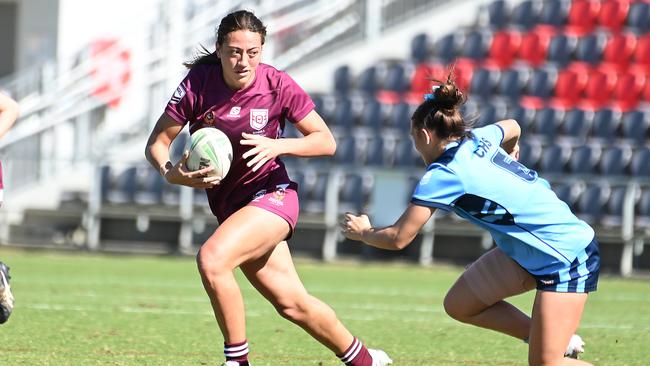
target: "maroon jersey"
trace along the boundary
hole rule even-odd
[[[258,190],[290,182],[286,170],[282,162],[277,158],[268,162],[254,173],[246,164],[249,159],[243,159],[242,155],[252,147],[240,144],[242,132],[264,136],[270,138],[280,138],[286,121],[293,123],[298,122],[314,109],[314,103],[305,91],[301,88],[285,73],[265,64],[259,64],[256,70],[255,78],[251,85],[244,89],[234,91],[228,88],[223,79],[221,65],[201,65],[193,67],[179,86],[166,107],[165,112],[180,124],[190,123],[190,133],[204,127],[216,127],[225,133],[229,138],[233,148],[233,158],[229,172],[217,187],[207,190],[210,207],[221,222],[239,208],[249,203]]]

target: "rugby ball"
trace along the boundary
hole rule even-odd
[[[229,170],[231,165],[233,155],[233,151],[231,143],[228,137],[221,130],[211,127],[206,127],[198,130],[191,135],[189,150],[189,156],[186,162],[186,166],[189,171],[196,171],[208,167],[212,165],[213,169],[207,176],[215,176],[221,178],[225,177]]]

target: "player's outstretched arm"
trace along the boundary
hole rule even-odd
[[[0,138],[2,138],[13,125],[17,119],[19,115],[19,107],[18,103],[8,96],[0,93]]]
[[[518,160],[519,148],[518,142],[521,134],[521,129],[517,121],[513,119],[509,119],[507,120],[503,120],[495,123],[503,129],[504,133],[504,138],[501,147],[512,157],[516,160]]]
[[[392,250],[400,250],[409,245],[434,212],[434,208],[410,204],[409,206],[395,224],[387,227],[379,228],[372,227],[367,215],[363,215],[357,216],[350,213],[346,213],[344,218],[340,225],[342,233],[348,238],[352,240],[357,240],[378,248]]]
[[[195,188],[211,188],[218,184],[220,180],[216,177],[208,177],[207,173],[214,168],[210,167],[199,170],[190,172],[185,169],[185,163],[189,155],[186,151],[182,158],[175,165],[170,161],[169,148],[173,140],[181,131],[183,126],[179,124],[168,115],[163,113],[154,127],[149,137],[145,150],[145,155],[150,164],[170,183],[189,186]]]

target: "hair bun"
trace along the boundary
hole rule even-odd
[[[464,96],[462,92],[453,83],[448,81],[446,83],[434,86],[432,89],[437,103],[441,108],[450,109],[455,108],[461,105],[464,101]]]

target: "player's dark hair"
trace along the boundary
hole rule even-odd
[[[425,101],[418,106],[411,117],[415,128],[426,128],[435,132],[438,137],[442,139],[453,137],[463,138],[472,136],[471,129],[473,123],[465,121],[461,113],[460,108],[466,101],[466,97],[453,81],[453,68],[449,73],[446,81],[442,82],[437,80],[432,80],[439,84],[432,86],[432,93],[425,95]]]
[[[222,18],[221,22],[217,30],[216,39],[217,48],[224,43],[228,34],[240,30],[246,30],[260,34],[262,46],[265,42],[266,32],[266,28],[260,19],[255,16],[252,12],[244,10],[240,10],[231,13]],[[208,64],[219,64],[220,60],[217,55],[216,50],[212,52],[208,51],[204,46],[200,46],[200,49],[196,57],[190,61],[182,63],[183,65],[190,69],[194,66]]]

